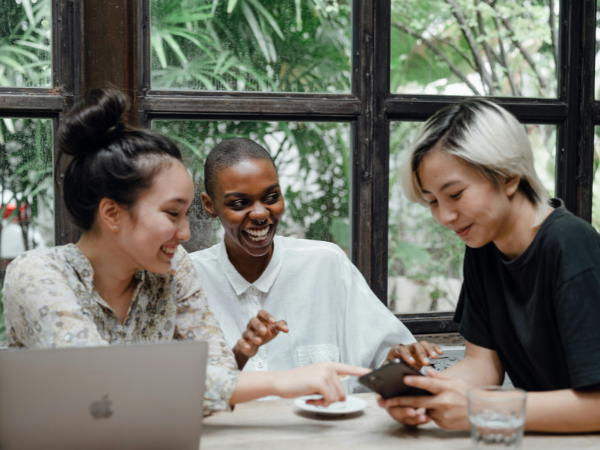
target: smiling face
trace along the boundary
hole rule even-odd
[[[218,173],[214,193],[214,199],[203,193],[203,200],[206,210],[214,217],[218,216],[226,234],[225,241],[228,249],[241,250],[252,256],[258,257],[266,255],[271,250],[273,238],[285,209],[283,198],[276,169],[271,161],[262,159],[248,159],[227,168]]]
[[[154,178],[151,188],[142,193],[131,211],[123,214],[117,239],[120,247],[134,263],[136,267],[155,273],[167,273],[171,268],[171,261],[178,246],[190,237],[189,223],[187,214],[194,198],[194,188],[192,179],[181,162],[173,160],[170,164],[159,172]]]
[[[507,181],[503,186],[497,186],[484,176],[471,165],[459,158],[440,150],[433,150],[423,158],[419,168],[419,177],[423,194],[429,203],[433,217],[438,223],[451,229],[470,247],[477,248],[502,238],[505,231],[511,228],[509,224],[512,209],[511,198],[517,192],[519,177]]]

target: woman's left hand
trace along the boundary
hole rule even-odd
[[[455,430],[469,430],[466,392],[471,386],[463,381],[447,377],[431,369],[427,369],[428,377],[414,376],[406,376],[403,381],[409,386],[430,391],[434,396],[408,396],[392,398],[381,402],[380,406],[385,407],[393,418],[395,417],[394,408],[413,408],[417,410],[422,408],[427,411],[427,415],[433,419],[439,427]]]

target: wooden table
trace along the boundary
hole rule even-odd
[[[446,431],[431,423],[417,430],[410,430],[391,419],[385,410],[377,407],[375,394],[357,394],[369,404],[364,411],[350,415],[338,417],[319,416],[301,410],[293,405],[293,400],[256,401],[238,405],[233,413],[220,412],[204,419],[201,450],[222,449],[249,450],[254,449],[267,450],[306,450],[393,449],[428,450],[452,449],[471,450],[471,440],[468,432]],[[523,450],[600,448],[600,434],[578,435],[553,435],[526,433],[523,444]]]

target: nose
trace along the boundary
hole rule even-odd
[[[446,205],[440,202],[439,207],[438,215],[439,219],[439,223],[444,226],[448,227],[458,218],[458,214],[456,210],[450,205]]]
[[[264,207],[261,202],[256,202],[253,206],[253,207],[249,214],[250,219],[258,222],[262,222],[268,218],[270,214],[269,210]]]
[[[175,234],[175,238],[182,242],[185,242],[189,240],[191,236],[189,223],[189,219],[185,216],[185,220],[182,220],[179,225]]]

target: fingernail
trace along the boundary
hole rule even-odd
[[[413,379],[413,377],[411,376],[405,376],[404,380],[406,384],[407,383],[411,383]]]
[[[423,361],[425,364],[429,364],[430,362],[430,361],[426,356],[424,359],[423,357]]]
[[[414,362],[415,361],[413,357],[409,357],[408,359],[410,362]]]
[[[263,333],[267,331],[265,327],[261,327],[260,329],[261,333]]]
[[[274,323],[277,321],[272,317],[270,319],[269,317],[269,322]]]

